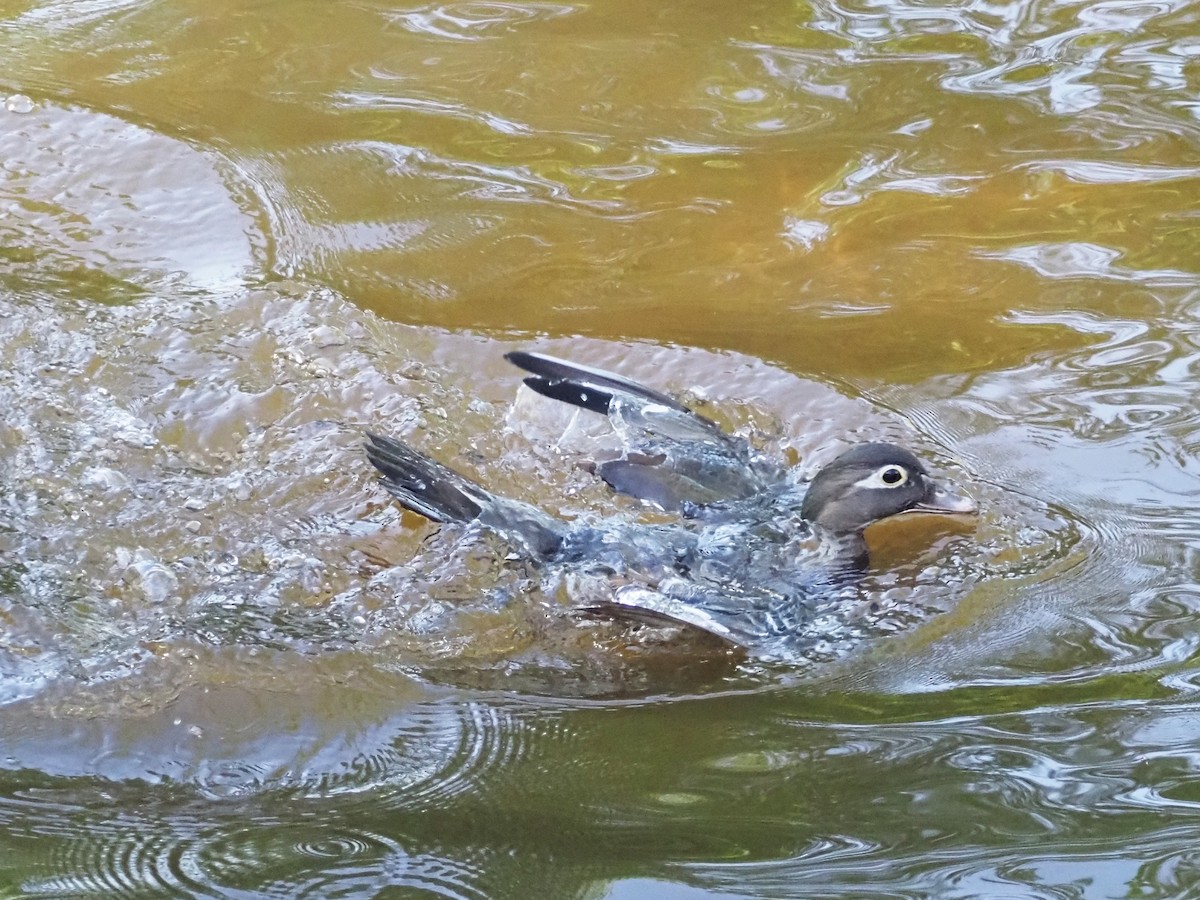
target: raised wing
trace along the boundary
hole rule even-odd
[[[719,425],[689,408],[675,398],[614,373],[541,354],[515,350],[505,358],[531,374],[523,382],[541,395],[607,416],[625,443],[623,458],[599,464],[596,472],[614,489],[670,510],[748,497],[765,489],[764,470],[753,462],[747,441],[723,431]]]

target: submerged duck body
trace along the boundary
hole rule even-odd
[[[678,522],[650,526],[618,518],[566,523],[525,502],[495,495],[471,480],[399,441],[372,433],[365,448],[386,489],[405,507],[437,522],[472,522],[499,535],[527,559],[549,568],[610,576],[616,585],[611,599],[589,610],[641,621],[689,625],[743,648],[757,651],[802,628],[820,607],[824,594],[851,579],[868,561],[863,530],[872,523],[901,513],[970,514],[975,503],[940,488],[917,457],[897,444],[865,443],[851,448],[820,470],[806,487],[779,463],[756,456],[744,439],[728,433],[676,399],[618,375],[541,354],[514,352],[505,357],[528,373],[523,382],[538,394],[607,416],[625,443],[621,456],[596,464],[595,472],[614,489],[679,514]]]

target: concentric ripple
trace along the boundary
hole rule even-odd
[[[164,830],[151,818],[120,812],[111,818],[80,808],[46,807],[41,810],[37,824],[8,826],[17,832],[45,843],[53,849],[39,861],[38,869],[59,873],[29,877],[22,886],[24,895],[54,897],[161,896],[214,896],[210,881],[189,870],[183,862],[199,823],[184,821]]]
[[[176,778],[158,787],[130,781],[102,781],[90,785],[73,778],[43,779],[44,785],[0,798],[0,820],[11,839],[28,842],[35,862],[23,884],[24,895],[60,897],[141,896],[223,896],[243,890],[254,896],[357,896],[395,885],[449,897],[483,897],[480,868],[468,860],[444,854],[416,823],[459,806],[474,806],[478,784],[491,773],[528,767],[528,757],[557,751],[565,737],[558,725],[530,709],[483,704],[436,703],[421,706],[377,729],[380,739],[373,750],[361,751],[366,735],[344,735],[324,751],[308,753],[307,769],[274,774],[252,790],[247,782],[231,793],[223,783],[204,780],[216,761],[199,766],[200,780],[191,786]],[[409,838],[396,834],[396,820],[412,821],[417,834]]]
[[[395,838],[346,823],[338,812],[321,811],[319,824],[298,824],[255,810],[234,816],[229,811],[213,810],[203,819],[194,819],[165,807],[161,816],[124,813],[114,820],[78,815],[57,834],[43,826],[31,832],[55,848],[40,860],[37,869],[65,874],[30,875],[22,885],[22,895],[63,898],[168,896],[355,897],[387,888],[406,888],[452,898],[480,898],[487,895],[476,886],[480,873],[469,865],[401,845]]]

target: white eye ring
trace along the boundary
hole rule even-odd
[[[897,464],[886,464],[868,476],[855,483],[854,487],[873,488],[896,488],[901,487],[908,483],[910,475],[907,469]]]

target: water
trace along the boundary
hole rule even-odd
[[[7,896],[414,897],[1187,897],[1196,884],[1200,451],[1197,8],[1181,3],[748,3],[152,4],[135,1],[0,5],[0,359],[0,894]],[[601,424],[523,393],[503,354],[518,347],[574,357],[682,395],[708,415],[809,471],[854,439],[892,439],[911,446],[983,507],[973,529],[897,522],[872,533],[875,567],[817,647],[786,661],[744,659],[684,636],[579,619],[570,607],[606,586],[544,579],[485,537],[402,513],[379,489],[359,447],[365,428],[399,436],[487,485],[565,516],[654,516],[614,498],[576,463],[607,439]]]

